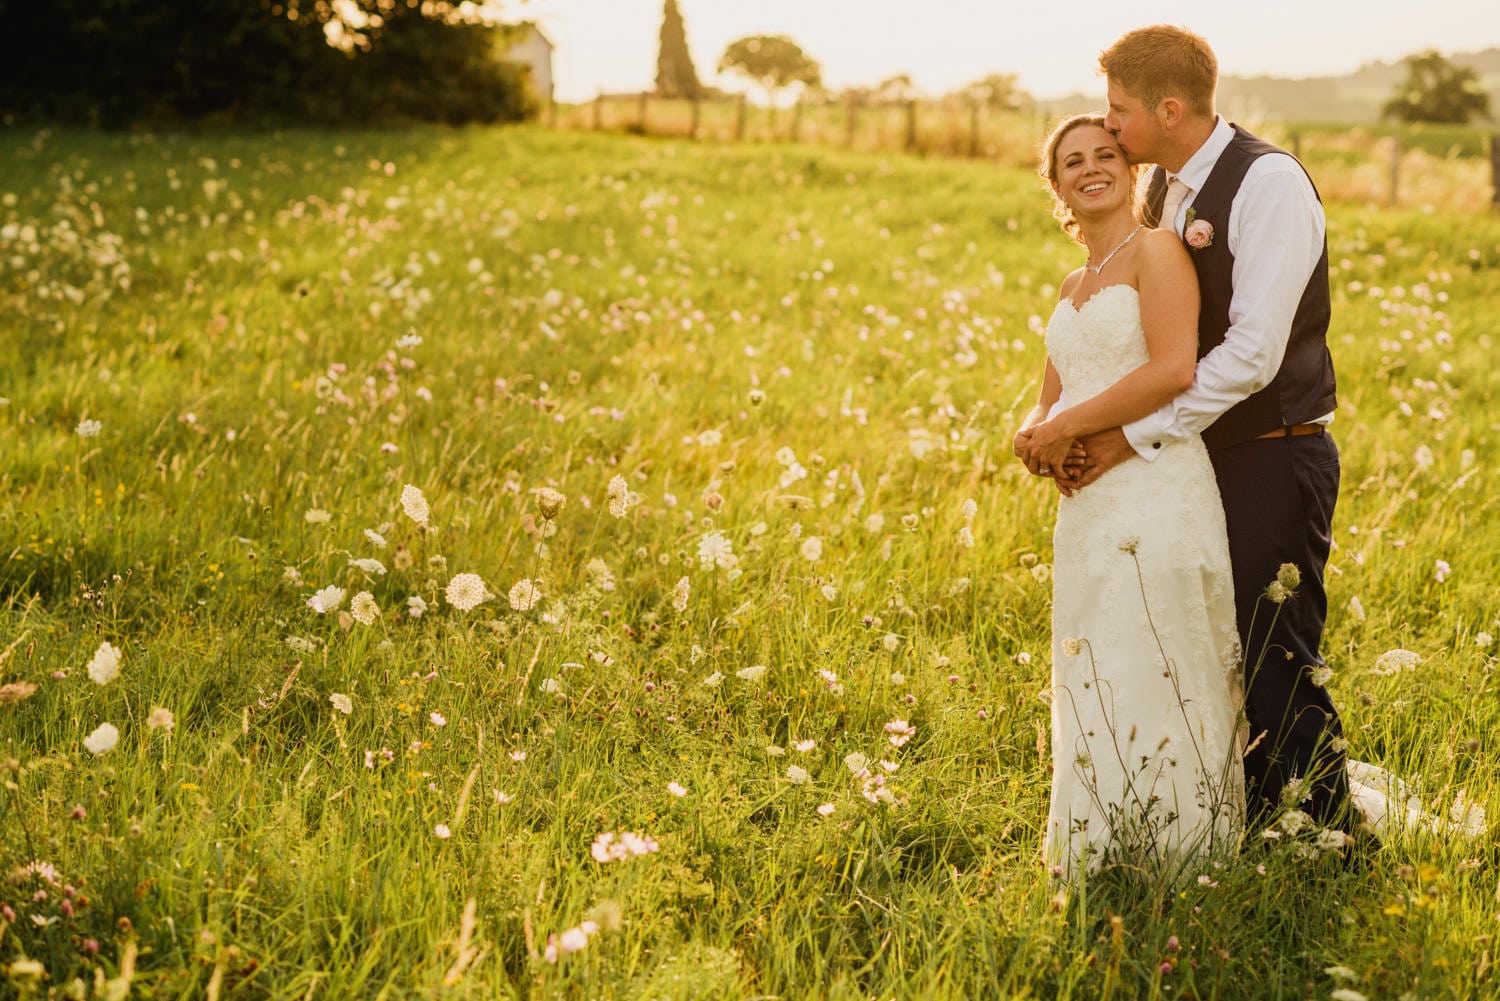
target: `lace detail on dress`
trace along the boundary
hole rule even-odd
[[[1145,852],[1162,861],[1233,845],[1243,817],[1243,779],[1239,754],[1239,652],[1224,515],[1214,475],[1201,439],[1167,443],[1153,461],[1126,461],[1071,498],[1061,498],[1054,538],[1053,791],[1048,833],[1048,861],[1071,868],[1116,851]],[[1071,404],[1098,394],[1148,359],[1137,292],[1129,285],[1103,288],[1079,308],[1061,300],[1046,331],[1047,348]]]

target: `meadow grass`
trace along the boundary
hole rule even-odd
[[[1010,458],[1010,433],[1034,399],[1057,282],[1082,256],[1056,229],[1039,182],[1027,171],[791,146],[732,147],[519,128],[164,137],[16,131],[0,134],[0,680],[1,962],[9,994],[58,997],[943,998],[1009,997],[1474,998],[1498,994],[1492,963],[1500,887],[1494,838],[1398,833],[1364,866],[1271,845],[1177,887],[1112,875],[1065,896],[1040,863],[1047,790],[1051,493]],[[1495,348],[1500,219],[1428,207],[1391,211],[1335,201],[1329,214],[1343,466],[1327,651],[1353,754],[1406,776],[1440,814],[1458,797],[1493,806],[1496,702]],[[454,576],[482,577],[489,599],[465,611]],[[647,838],[613,859],[602,834]],[[308,600],[330,585],[344,593],[321,614]]]

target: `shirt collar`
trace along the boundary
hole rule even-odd
[[[1168,173],[1168,178],[1176,177],[1193,192],[1201,190],[1218,159],[1233,138],[1234,130],[1221,116],[1216,116],[1216,124],[1209,137],[1186,162],[1180,171],[1175,174]]]

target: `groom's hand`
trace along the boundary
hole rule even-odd
[[[1121,429],[1116,427],[1085,436],[1081,441],[1086,453],[1082,469],[1073,485],[1077,488],[1088,486],[1109,470],[1137,455]]]

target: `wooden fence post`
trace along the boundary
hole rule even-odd
[[[917,147],[917,102],[913,99],[909,99],[906,103],[907,116],[906,145],[907,152],[914,151]]]
[[[747,108],[747,97],[743,92],[739,97],[737,108],[737,112],[735,132],[735,137],[736,141],[744,141],[746,130]]]
[[[598,92],[594,105],[593,127],[596,131],[601,130],[603,126],[603,115],[604,93],[602,89]]]
[[[1492,208],[1500,212],[1500,132],[1491,136],[1490,154],[1491,158],[1493,196],[1492,197]]]
[[[1399,184],[1400,162],[1402,150],[1400,136],[1392,134],[1390,141],[1389,194],[1388,204],[1393,207],[1397,205],[1399,194]]]

